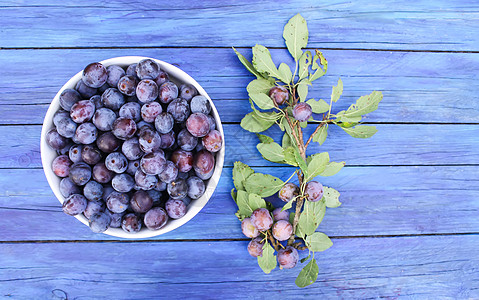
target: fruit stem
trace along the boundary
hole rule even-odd
[[[271,232],[270,231],[269,229],[266,233],[267,236],[275,250],[277,251],[279,250],[276,241],[275,243],[275,239],[273,237]]]
[[[317,133],[321,127],[322,127],[326,124],[327,124],[327,122],[325,123],[320,123],[312,134],[311,134],[304,147],[306,149],[311,141],[312,141],[313,138]],[[324,115],[323,120],[325,120],[325,116]]]
[[[293,222],[293,235],[289,238],[288,243],[290,246],[294,243],[295,239],[297,225],[299,221],[299,219],[303,205],[304,201],[304,197],[301,195],[302,196],[297,199],[296,204],[295,214]],[[300,186],[304,185],[303,184],[303,176],[297,169],[297,174]]]

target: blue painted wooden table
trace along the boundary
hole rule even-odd
[[[205,1],[40,1],[3,0],[0,7],[0,299],[51,299],[263,298],[268,297],[326,299],[406,298],[417,299],[479,299],[479,293],[479,114],[479,3],[475,1],[318,1]],[[214,100],[224,123],[227,147],[225,168],[217,190],[208,204],[194,219],[178,230],[150,240],[127,241],[93,233],[85,226],[63,213],[44,176],[40,160],[39,143],[42,120],[52,98],[65,81],[90,62],[123,55],[145,55],[174,63],[197,79]],[[256,137],[240,128],[239,121],[249,109],[245,87],[252,78],[240,64],[229,46],[234,46],[246,54],[256,42],[269,46],[278,60],[288,55],[281,37],[284,23],[298,11],[308,20],[311,47],[322,48],[329,62],[329,72],[309,95],[329,97],[331,87],[341,76],[345,86],[343,99],[336,107],[343,110],[356,98],[373,90],[383,90],[384,98],[379,110],[364,121],[377,125],[379,132],[370,140],[356,140],[333,128],[323,148],[334,161],[345,160],[349,165],[338,174],[323,181],[342,192],[342,207],[328,211],[320,229],[332,237],[333,247],[319,255],[319,276],[316,284],[300,290],[293,283],[300,269],[277,271],[265,276],[246,251],[247,242],[234,215],[236,208],[230,197],[232,163],[238,159],[262,171],[284,177],[291,170],[274,167],[262,160],[255,148]]]

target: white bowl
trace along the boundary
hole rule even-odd
[[[196,200],[192,200],[189,206],[186,215],[179,219],[174,220],[170,219],[164,227],[158,230],[149,230],[144,225],[139,233],[128,233],[119,228],[110,228],[103,233],[116,237],[129,238],[147,238],[157,236],[173,230],[183,225],[193,218],[207,203],[213,194],[216,187],[219,181],[223,167],[225,151],[224,134],[221,121],[218,113],[211,99],[206,92],[193,78],[183,71],[176,67],[163,61],[151,58],[160,64],[161,69],[168,73],[170,80],[178,84],[185,83],[191,84],[197,89],[199,93],[207,98],[210,102],[212,109],[212,113],[215,119],[217,125],[216,129],[220,132],[223,139],[223,145],[221,150],[216,153],[216,163],[214,172],[212,176],[208,181],[206,185],[206,190],[203,196]],[[51,166],[54,159],[57,155],[56,151],[50,148],[46,142],[46,133],[54,127],[53,120],[54,113],[60,108],[59,101],[59,96],[63,90],[70,88],[74,88],[76,84],[82,77],[82,70],[74,76],[61,88],[52,101],[44,119],[41,135],[41,156],[44,173],[52,190],[59,201],[63,203],[65,199],[60,192],[59,185],[61,178],[57,177],[52,170]],[[149,57],[131,56],[126,56],[108,59],[101,62],[104,66],[117,65],[124,67],[148,58]],[[88,226],[88,220],[82,214],[75,216],[79,221]]]

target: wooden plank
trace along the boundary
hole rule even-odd
[[[346,134],[343,130],[334,125],[330,127],[328,140],[320,147],[317,143],[312,143],[307,153],[311,154],[320,151],[328,151],[332,161],[344,161],[351,165],[424,165],[479,164],[479,150],[477,138],[479,131],[479,125],[423,125],[405,124],[401,125],[377,124],[378,133],[370,139],[355,139]],[[41,167],[41,162],[39,146],[41,126],[37,125],[30,126],[0,126],[0,134],[8,143],[0,148],[0,168],[34,168]],[[256,148],[258,140],[256,135],[246,131],[236,124],[224,124],[226,146],[225,165],[232,166],[235,160],[240,160],[252,166],[278,166],[278,164],[268,162],[263,159]],[[268,129],[267,134],[274,137],[281,143],[282,134],[278,128]],[[305,136],[309,136],[316,127],[312,127],[305,130]]]
[[[458,236],[334,239],[332,248],[316,255],[319,266],[319,275],[316,283],[304,289],[297,288],[293,283],[301,267],[288,270],[274,270],[270,275],[265,275],[246,251],[247,241],[217,242],[106,243],[56,243],[0,244],[3,272],[0,272],[0,294],[14,299],[51,298],[52,292],[70,299],[84,298],[135,299],[219,298],[227,295],[229,299],[260,299],[278,297],[289,299],[296,298],[300,295],[302,299],[375,299],[379,298],[396,299],[401,297],[411,299],[475,299],[479,297],[479,274],[476,270],[479,260],[477,253],[479,235]],[[18,259],[21,252],[30,254]],[[300,258],[307,254],[301,253]]]
[[[479,58],[478,54],[464,53],[411,53],[393,52],[324,50],[329,63],[328,75],[320,79],[310,92],[308,97],[328,99],[331,93],[331,86],[336,84],[340,76],[344,83],[344,93],[340,101],[334,105],[333,112],[345,109],[359,97],[375,90],[383,90],[384,98],[378,111],[371,114],[365,120],[373,122],[394,122],[479,123],[479,96],[475,88]],[[2,71],[0,85],[0,124],[41,124],[48,104],[63,84],[73,75],[90,62],[118,56],[131,55],[140,55],[156,57],[177,65],[197,79],[214,100],[224,122],[238,122],[251,110],[247,100],[246,85],[253,79],[240,63],[231,49],[161,49],[91,49],[69,50],[1,50]],[[282,49],[272,49],[276,63],[289,60],[289,53]],[[40,69],[48,73],[48,79],[38,75]],[[249,58],[251,49],[240,49]],[[19,65],[23,66],[19,72]]]
[[[457,233],[479,232],[479,220],[476,215],[479,208],[479,172],[477,167],[347,167],[333,177],[317,178],[325,185],[333,187],[340,191],[342,206],[335,209],[328,209],[320,230],[332,236],[357,236],[380,235]],[[39,240],[106,240],[117,239],[98,234],[94,234],[85,226],[72,217],[65,215],[50,189],[40,169],[16,170],[2,169],[0,173],[0,213],[3,229],[0,241]],[[225,168],[216,191],[206,206],[193,220],[176,230],[161,236],[156,239],[220,239],[243,238],[239,223],[234,215],[237,208],[230,196],[230,191],[233,187],[231,176],[231,168]],[[293,168],[272,168],[262,167],[254,169],[258,172],[269,173],[286,180],[293,171]],[[280,201],[274,197],[269,199],[277,206],[283,205]]]
[[[341,1],[331,0],[314,3],[306,0],[289,1],[281,4],[259,1],[237,1],[233,4],[226,1],[205,1],[198,3],[184,0],[166,4],[150,0],[139,3],[126,3],[122,1],[103,1],[100,14],[97,1],[90,0],[79,3],[72,1],[51,1],[47,4],[40,0],[27,2],[12,0],[2,1],[0,26],[2,30],[0,34],[0,47],[111,47],[156,46],[226,47],[233,46],[251,46],[259,42],[269,46],[284,47],[282,33],[284,24],[298,11],[308,20],[310,46],[319,47],[377,49],[456,50],[462,51],[479,50],[478,3],[473,1],[417,1],[412,3],[404,0],[391,3],[364,1]]]

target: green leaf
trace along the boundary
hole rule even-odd
[[[307,77],[309,73],[309,68],[312,62],[312,55],[310,51],[305,51],[299,60],[298,80],[301,81],[302,79]]]
[[[362,117],[363,116],[353,116],[345,115],[346,111],[343,110],[343,111],[338,112],[335,117],[336,117],[335,121],[339,121],[344,122],[342,123],[346,125],[343,127],[352,127],[356,125],[361,121]]]
[[[323,197],[325,200],[325,205],[330,208],[335,208],[340,206],[341,204],[341,202],[339,200],[340,193],[336,190],[332,188],[324,186],[323,189],[324,192]]]
[[[282,180],[276,177],[272,176],[268,174],[255,173],[248,177],[244,184],[245,188],[248,193],[255,193],[262,197],[268,197],[279,191],[284,184]]]
[[[308,286],[314,283],[317,279],[319,272],[319,268],[315,259],[313,257],[310,262],[302,269],[297,278],[295,281],[296,285],[301,288]]]
[[[294,147],[294,153],[295,159],[298,165],[301,169],[302,170],[304,175],[306,176],[307,174],[308,169],[306,163],[302,157],[301,156],[298,149]]]
[[[321,99],[317,101],[313,99],[311,99],[305,102],[310,105],[312,109],[313,113],[320,114],[329,111],[329,107],[330,107],[328,103]]]
[[[259,195],[255,194],[249,194],[249,206],[250,206],[252,211],[253,211],[259,208],[266,208],[266,204],[265,200],[260,197]]]
[[[311,251],[318,252],[324,251],[331,247],[333,244],[329,237],[325,234],[320,232],[315,232],[311,235],[307,236],[305,241],[308,247]]]
[[[239,211],[235,213],[235,215],[238,219],[238,220],[242,222],[246,217],[246,216],[240,214]]]
[[[310,259],[311,255],[312,254],[308,254],[308,256],[301,259],[300,262],[303,263],[308,260]]]
[[[345,166],[345,162],[343,161],[341,162],[331,162],[328,164],[327,165],[324,171],[319,174],[319,175],[324,177],[331,176],[332,176],[336,174]]]
[[[286,82],[282,75],[278,70],[272,60],[271,55],[269,51],[266,47],[257,44],[253,48],[253,65],[257,71],[266,73],[273,77],[277,78],[284,82]]]
[[[290,146],[288,148],[284,149],[283,154],[285,163],[286,163],[293,166],[298,166],[295,155],[295,152],[294,147]]]
[[[238,190],[237,197],[237,204],[239,209],[239,213],[247,217],[251,216],[253,210],[250,206],[249,202],[248,193],[242,190]]]
[[[275,120],[267,120],[261,119],[257,116],[255,112],[252,112],[245,115],[240,124],[242,128],[248,131],[253,132],[260,132],[264,131],[270,127],[275,123]]]
[[[231,191],[231,196],[235,202],[237,201],[236,198],[237,198],[237,194],[234,188],[232,188]]]
[[[292,225],[294,221],[295,213],[293,212],[291,212],[289,216],[289,221]]]
[[[306,128],[308,123],[309,122],[305,121],[303,122],[299,122],[301,128]],[[310,120],[312,119],[311,117]]]
[[[272,87],[274,87],[274,82],[261,78],[252,81],[248,84],[247,89],[248,93],[251,94],[258,93],[262,93],[267,94]]]
[[[291,83],[293,74],[292,73],[290,68],[287,64],[283,63],[281,63],[278,69],[279,72],[284,80],[283,82],[287,84]]]
[[[261,109],[266,110],[274,108],[273,100],[267,95],[262,93],[252,93],[254,94],[249,94],[249,96],[256,105]]]
[[[264,159],[274,162],[282,162],[284,161],[283,148],[278,144],[274,142],[270,143],[261,143],[256,146],[258,150],[262,155]]]
[[[291,200],[285,204],[282,208],[281,211],[283,211],[287,210],[291,208],[294,201],[295,200]]]
[[[324,216],[326,208],[325,203],[323,200],[316,202],[307,201],[304,202],[303,211],[299,218],[297,229],[304,235],[311,235],[315,232],[322,220]],[[300,236],[297,231],[296,233],[299,237]]]
[[[355,104],[353,104],[349,107],[347,111],[341,114],[338,113],[338,117],[343,118],[345,117],[350,118],[355,117],[359,117],[365,114],[375,111],[378,107],[379,103],[383,97],[382,93],[377,91],[373,91],[370,95],[363,96],[358,99]]]
[[[286,149],[291,146],[293,145],[292,142],[292,141],[288,133],[284,133],[282,140],[282,146],[285,150]]]
[[[312,60],[312,70],[316,70],[314,74],[310,74],[309,79],[310,83],[311,82],[318,79],[324,75],[327,71],[328,67],[328,63],[326,59],[324,57],[321,51],[317,50],[316,49],[316,53]],[[318,58],[320,61],[320,66],[317,62]]]
[[[297,14],[288,21],[284,28],[283,35],[288,50],[294,59],[297,60],[301,58],[302,52],[301,48],[306,48],[308,41],[308,34],[309,36],[306,20],[299,14]]]
[[[374,135],[377,131],[376,127],[375,126],[361,125],[357,125],[357,126],[349,128],[347,128],[340,126],[343,130],[351,136],[355,138],[368,138]]]
[[[281,124],[283,128],[281,129],[284,131],[291,136],[292,136],[292,130],[288,123],[286,118],[284,117],[283,117],[280,124]]]
[[[248,177],[254,173],[253,169],[252,169],[247,165],[237,160],[234,164],[233,172],[233,177],[234,185],[238,191],[241,190],[245,190],[244,186],[244,182]]]
[[[250,105],[253,111],[254,112],[253,117],[261,121],[275,121],[282,117],[282,114],[278,112],[262,112],[256,109],[256,108],[252,100],[250,99],[249,98]]]
[[[300,102],[304,102],[308,94],[308,87],[309,81],[304,80],[298,84],[297,89],[298,94],[300,99]]]
[[[270,137],[262,134],[256,133],[256,134],[258,137],[261,143],[262,143],[266,144],[271,143],[275,141]]]
[[[311,160],[308,164],[308,167],[307,176],[305,176],[305,182],[308,182],[323,172],[326,168],[329,162],[329,154],[326,152],[322,152],[324,153],[319,153],[311,156]]]
[[[258,265],[260,266],[264,273],[269,274],[272,270],[276,268],[277,262],[276,257],[274,254],[274,250],[271,246],[269,242],[265,242],[263,249],[262,255],[257,257],[258,261]]]
[[[259,78],[262,78],[262,76],[253,66],[248,60],[233,47],[232,47],[238,57],[240,61],[246,68],[251,73]]]
[[[342,94],[343,90],[343,84],[341,79],[339,77],[338,84],[335,86],[333,86],[332,91],[331,98],[332,102],[337,102]]]
[[[313,142],[318,142],[320,146],[321,145],[323,144],[327,137],[328,124],[324,124],[319,130],[313,137]]]

